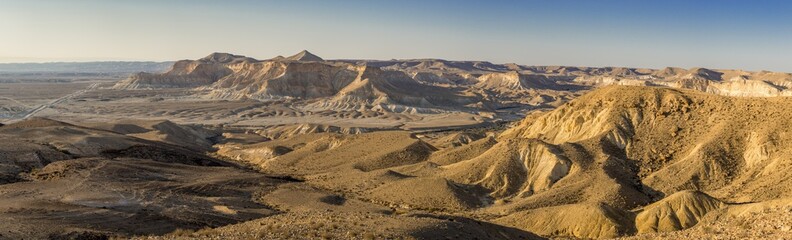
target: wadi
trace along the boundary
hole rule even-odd
[[[0,74],[0,220],[0,239],[549,239],[779,239],[792,238],[792,127],[792,74],[781,72],[669,67],[660,69],[613,67],[538,66],[438,59],[364,60],[323,58],[306,50],[292,55],[258,59],[230,53],[212,53],[203,58],[162,63],[132,63],[116,66],[82,64],[74,73]]]

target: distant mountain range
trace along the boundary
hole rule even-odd
[[[702,68],[683,69],[679,68],[649,69],[617,67],[527,66],[514,64],[495,64],[483,61],[450,61],[438,59],[394,60],[327,60],[306,51],[287,57],[279,56],[264,60],[226,53],[213,53],[201,59],[176,61],[168,72],[150,73],[136,73],[116,84],[115,89],[193,88],[209,91],[201,96],[219,99],[255,99],[265,101],[283,99],[307,100],[303,107],[314,109],[362,109],[403,113],[455,111],[492,111],[529,106],[533,108],[556,107],[586,90],[604,85],[662,86],[691,89],[728,96],[750,96],[755,97],[792,96],[792,74],[776,72],[752,72],[737,70],[717,70]]]
[[[173,62],[143,62],[123,61],[117,62],[105,61],[103,62],[62,62],[40,63],[0,63],[0,73],[86,73],[126,73],[149,72],[163,72],[168,70],[173,64]]]

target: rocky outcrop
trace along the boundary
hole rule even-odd
[[[714,210],[722,208],[726,205],[718,200],[704,193],[695,191],[681,191],[643,208],[641,212],[636,215],[636,226],[638,233],[662,232],[675,231],[689,228],[697,224],[705,215]]]
[[[329,97],[333,96],[355,79],[357,73],[355,68],[341,65],[334,65],[316,62],[268,61],[236,66],[233,73],[219,80],[207,88],[212,90],[211,95],[216,98],[229,98],[234,99],[245,98],[258,99],[262,100],[284,98],[311,99]]]
[[[568,174],[572,167],[572,162],[558,149],[551,145],[537,141],[526,140],[522,141],[503,141],[495,145],[487,151],[476,157],[469,160],[447,165],[442,168],[446,170],[443,175],[458,182],[468,184],[477,184],[489,190],[492,196],[498,197],[515,196],[528,196],[549,189],[556,182]]]
[[[235,72],[229,67],[232,65],[245,63],[256,62],[256,60],[251,58],[225,53],[213,53],[208,56],[198,60],[183,60],[175,62],[173,66],[169,71],[160,74],[142,73],[135,74],[126,79],[119,82],[112,87],[116,89],[145,89],[168,88],[191,88],[209,85]]]
[[[389,71],[369,66],[362,66],[357,68],[358,75],[353,81],[338,92],[333,98],[315,105],[318,107],[327,108],[354,109],[368,109],[412,113],[437,111],[446,108],[453,108],[477,101],[476,99],[462,95],[451,89],[433,86],[423,85],[402,71]]]
[[[540,89],[552,89],[556,87],[555,81],[544,75],[532,74],[521,74],[515,71],[504,73],[493,73],[482,75],[479,79],[479,83],[475,86],[482,88],[497,91],[504,92],[517,90]]]

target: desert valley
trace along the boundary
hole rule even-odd
[[[593,239],[792,238],[792,73],[711,69],[541,66],[433,59],[378,60],[328,59],[303,51],[293,55],[259,59],[227,53],[213,53],[201,59],[158,63],[130,63],[117,65],[39,66],[59,71],[45,71],[1,64],[0,73],[0,196],[0,239],[99,239],[116,238],[159,239]]]

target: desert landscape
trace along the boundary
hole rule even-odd
[[[0,215],[9,220],[1,223],[0,239],[32,238],[248,239],[257,238],[427,239],[662,238],[756,238],[779,239],[792,237],[792,173],[790,87],[792,73],[676,68],[655,69],[540,66],[432,59],[402,60],[325,60],[305,50],[292,56],[262,60],[226,53],[213,53],[201,59],[175,61],[168,70],[134,73],[124,77],[69,77],[56,81],[6,75],[19,81],[2,82],[3,108]]]
[[[788,60],[792,53],[792,2],[690,1],[441,1],[325,1],[205,1],[0,0],[0,240],[209,239],[429,239],[729,239],[792,239],[792,68]]]

